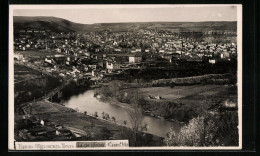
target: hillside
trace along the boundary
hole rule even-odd
[[[125,23],[108,23],[86,24],[81,24],[72,22],[61,18],[51,17],[30,17],[18,16],[14,16],[14,31],[18,30],[31,28],[45,30],[49,30],[55,32],[83,32],[103,30],[118,31],[133,31],[143,29],[156,29],[154,28],[176,31],[176,32],[185,31],[206,31],[211,30],[232,31],[236,31],[236,22],[226,22],[222,21],[218,22],[147,22]]]

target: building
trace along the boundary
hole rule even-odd
[[[130,51],[132,52],[130,53],[135,53],[143,51],[140,49],[134,49]]]
[[[172,62],[172,58],[173,58],[172,54],[165,54],[161,57],[169,61],[170,62]]]
[[[44,61],[51,64],[53,61],[52,59],[47,58],[46,57]]]
[[[149,49],[145,49],[145,52],[150,52],[150,50]]]
[[[93,64],[87,66],[92,69],[97,69],[97,65]]]
[[[216,59],[209,59],[209,63],[214,64],[216,63]]]
[[[107,61],[106,64],[106,68],[110,70],[115,70],[120,69],[120,64],[116,62]]]
[[[22,60],[23,59],[23,55],[19,53],[14,53],[14,58],[18,60]]]
[[[180,40],[176,41],[172,41],[173,46],[176,48],[182,48],[183,46],[183,42]]]
[[[120,52],[123,51],[119,48],[115,48],[114,51],[116,52]]]
[[[129,63],[140,63],[142,61],[142,57],[139,55],[132,55],[134,56],[129,56]]]
[[[61,53],[61,49],[60,48],[56,48],[55,51],[56,52],[57,52]]]
[[[166,51],[162,49],[158,51],[160,52],[158,53],[164,53]]]
[[[136,52],[141,52],[141,49],[136,49]]]
[[[225,51],[221,53],[220,57],[223,59],[230,58],[230,53],[226,51]]]
[[[179,59],[181,55],[178,53],[172,53],[172,58],[177,59],[178,57]]]
[[[90,58],[91,54],[88,52],[84,52],[83,54],[88,58]]]

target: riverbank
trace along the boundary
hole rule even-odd
[[[147,133],[140,133],[139,135],[138,144],[136,144],[132,141],[134,140],[132,135],[133,133],[131,129],[125,126],[109,121],[96,118],[90,115],[87,115],[81,112],[78,112],[74,109],[65,106],[64,103],[57,103],[51,102],[47,100],[55,101],[55,96],[61,98],[62,93],[64,98],[67,95],[69,99],[74,93],[71,87],[67,81],[62,83],[57,88],[64,86],[68,90],[72,91],[67,94],[58,91],[57,93],[53,94],[54,91],[44,94],[40,97],[32,101],[28,101],[20,106],[24,112],[16,113],[15,118],[15,139],[19,141],[25,141],[23,138],[18,135],[24,131],[28,131],[29,138],[25,140],[28,141],[51,141],[57,139],[60,141],[85,140],[122,140],[126,139],[129,140],[130,146],[162,146],[163,138]],[[68,137],[55,136],[51,137],[48,135],[34,136],[32,131],[34,128],[27,125],[27,120],[29,119],[30,121],[37,122],[42,120],[47,124],[41,129],[56,129],[55,126],[60,125],[64,128],[71,128],[80,132],[86,134],[79,137],[67,138]],[[78,81],[77,84],[79,85],[71,84],[81,93],[89,89],[87,83]],[[24,121],[24,116],[28,117],[26,120],[26,124]],[[49,97],[47,94],[52,94],[49,99]],[[81,84],[84,83],[84,85]]]
[[[85,112],[89,115],[98,116],[98,118],[107,119],[112,120],[110,121],[115,121],[121,125],[126,125],[127,127],[131,127],[131,121],[129,118],[129,111],[117,105],[115,105],[105,102],[103,102],[94,97],[94,90],[89,90],[81,94],[73,96],[67,101],[66,100],[65,104],[67,107],[72,108],[81,112]],[[177,124],[172,122],[153,117],[146,115],[141,115],[140,119],[142,119],[142,125],[146,125],[147,123],[148,128],[146,132],[159,136],[164,138],[169,131],[170,131],[173,126],[176,131],[180,130],[180,125]]]
[[[131,105],[129,104],[119,102],[116,100],[115,99],[101,96],[102,97],[98,98],[97,97],[95,98],[101,102],[110,103],[108,104],[114,105],[120,107],[124,109],[132,109]],[[184,122],[179,121],[175,119],[166,119],[163,117],[154,115],[152,112],[148,111],[142,110],[143,114],[147,116],[153,117],[158,119],[174,122],[179,124],[183,124]]]
[[[228,100],[235,101],[237,98],[237,85],[191,85],[187,86],[163,87],[143,87],[133,88],[120,84],[120,82],[113,82],[102,88],[96,90],[96,94],[100,96],[99,100],[108,103],[122,107],[127,108],[131,107],[130,103],[134,100],[141,106],[144,114],[154,117],[166,120],[171,121],[182,123],[188,123],[191,119],[208,110],[218,109],[217,108],[223,101]]]
[[[86,114],[79,112],[74,109],[55,103],[46,100],[44,101],[40,101],[33,103],[31,108],[26,108],[26,112],[31,112],[31,115],[35,117],[48,123],[56,123],[63,126],[65,128],[67,127],[75,129],[80,132],[85,134],[80,137],[72,139],[73,140],[122,140],[126,139],[129,140],[130,146],[136,146],[133,141],[133,133],[131,129],[127,127],[118,124],[109,120],[100,119],[91,115]],[[140,133],[138,137],[139,137],[137,146],[162,146],[163,138],[147,133]],[[45,141],[49,141],[54,138],[48,140],[47,137]],[[17,119],[20,117],[16,118]]]
[[[95,98],[101,102],[110,103],[108,104],[114,105],[120,107],[124,109],[132,109],[132,108],[130,104],[123,103],[118,101],[117,100],[110,97],[105,97],[99,94],[98,94],[100,98],[99,98],[96,96],[94,96]],[[163,116],[155,115],[156,114],[152,112],[154,111],[150,111],[142,109],[142,113],[147,116],[153,117],[158,119],[163,120],[174,122],[179,124],[183,124],[185,122],[179,121],[173,118],[172,119],[161,117]]]
[[[22,115],[24,115],[37,118],[38,120],[42,120],[46,122],[46,124],[51,123],[56,123],[62,126],[66,129],[66,127],[70,129],[71,128],[85,134],[80,137],[68,139],[62,138],[61,140],[67,141],[72,140],[111,140],[121,140],[125,139],[129,140],[131,146],[137,146],[133,142],[132,130],[128,127],[117,123],[111,120],[105,120],[95,117],[89,114],[84,114],[84,112],[79,112],[75,109],[69,108],[65,104],[60,102],[58,103],[53,102],[58,95],[63,93],[59,93],[54,95],[48,100],[46,98],[42,98],[42,100],[36,100],[28,102],[23,106],[24,114],[17,115],[15,120],[17,124],[16,131],[18,137],[19,131],[24,129],[18,129],[25,126],[21,124],[23,119]],[[138,146],[161,146],[163,138],[152,134],[146,133],[140,133]],[[60,98],[67,95],[69,99],[70,97],[75,94],[71,94],[76,87],[79,86],[74,83],[70,85],[68,83],[64,88],[71,91],[66,95],[64,91],[62,96],[58,97]],[[58,137],[53,138],[34,136],[34,140],[37,141],[37,137],[38,138],[45,141],[50,141]],[[81,88],[79,93],[86,91],[88,87]],[[110,136],[105,136],[108,132]],[[16,140],[20,140],[19,136]],[[30,129],[27,125],[26,127]],[[73,85],[74,87],[70,86]]]
[[[126,109],[132,109],[130,105],[129,104],[121,103],[111,98],[106,97],[102,96],[99,98],[96,97],[96,99],[102,102],[108,103],[114,105],[118,106],[119,107]]]

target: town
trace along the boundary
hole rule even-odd
[[[189,33],[201,36],[202,32],[188,32],[174,33],[169,31],[159,30],[141,30],[137,32],[112,32],[108,31],[92,32],[84,34],[72,33],[55,33],[42,30],[30,30],[19,30],[19,35],[15,38],[14,45],[15,52],[14,56],[16,60],[27,63],[42,69],[49,73],[63,77],[73,77],[75,80],[87,76],[100,80],[107,75],[115,74],[130,69],[139,69],[147,67],[167,67],[176,65],[182,62],[189,62],[194,61],[196,62],[205,61],[211,64],[215,64],[219,61],[230,61],[237,58],[237,47],[235,42],[224,43],[219,41],[221,43],[212,43],[214,39],[209,39],[213,37],[208,37],[209,42],[201,41],[196,41],[195,39],[183,36]],[[235,36],[235,32],[204,32],[207,36],[211,34],[222,35]],[[46,54],[42,56],[34,54],[33,51],[37,51]],[[42,65],[48,63],[48,67]]]
[[[15,29],[14,40],[15,86],[16,122],[18,126],[16,133],[16,140],[24,141],[41,140],[63,140],[120,139],[124,138],[131,139],[126,136],[119,135],[119,131],[132,133],[128,121],[119,119],[109,114],[98,112],[87,115],[87,111],[81,112],[76,109],[68,108],[61,100],[65,101],[65,89],[71,90],[75,89],[85,91],[91,88],[96,88],[94,97],[104,102],[119,103],[126,107],[133,101],[132,95],[138,96],[134,92],[139,90],[142,96],[138,101],[143,100],[142,112],[147,115],[172,121],[177,121],[186,123],[200,113],[199,106],[195,105],[190,108],[186,105],[186,97],[194,99],[193,94],[199,95],[203,92],[217,90],[217,93],[212,93],[218,101],[206,106],[213,113],[218,109],[236,109],[237,105],[231,100],[222,95],[232,90],[232,99],[237,96],[235,91],[237,68],[237,52],[236,31],[230,30],[177,31],[172,29],[164,28],[147,29],[143,28],[133,31],[102,29],[96,31],[82,32],[68,32],[56,31],[34,28]],[[157,141],[148,145],[162,146],[164,134],[149,134],[154,132],[149,130],[146,135],[141,135],[146,142],[138,145],[147,145],[150,135],[154,135],[153,139]],[[191,93],[178,93],[172,97],[167,98],[167,92],[173,92],[169,87],[179,86],[181,91],[189,88]],[[167,105],[170,111],[179,111],[182,115],[162,111],[156,104],[161,102],[162,106]],[[25,91],[26,84],[33,83],[37,81],[36,86],[43,87],[42,90],[36,89],[34,94],[32,87]],[[149,89],[159,87],[159,91],[145,91]],[[136,140],[130,141],[130,145],[137,146]],[[32,75],[23,77],[21,73],[28,73]],[[73,83],[78,85],[71,87],[67,87]],[[73,121],[78,126],[70,126]],[[152,125],[147,124],[142,130]],[[51,78],[55,80],[48,85]],[[196,90],[190,87],[195,84]],[[182,95],[183,101],[179,100]],[[196,97],[198,101],[202,101]]]

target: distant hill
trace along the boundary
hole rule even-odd
[[[60,18],[52,17],[30,17],[18,16],[14,16],[13,19],[14,26],[14,30],[28,29],[28,28],[44,30],[49,30],[55,32],[71,32],[80,31],[84,29],[88,25],[82,24],[74,23],[70,21]]]
[[[172,30],[177,32],[182,31],[206,31],[210,30],[231,31],[236,31],[236,27],[237,23],[235,22],[228,22],[224,21],[216,22],[147,22],[125,23],[109,23],[87,24],[81,24],[72,22],[61,18],[53,17],[44,17],[40,16],[34,17],[14,16],[13,20],[14,24],[14,31],[31,28],[43,30],[49,30],[55,32],[83,32],[103,30],[118,31],[131,31],[143,29],[155,29],[155,28],[167,30]]]

